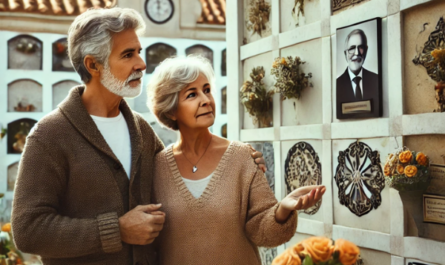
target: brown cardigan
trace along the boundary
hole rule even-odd
[[[251,150],[248,145],[238,142],[232,142],[227,149],[202,195],[198,198],[193,197],[181,177],[173,154],[172,147],[168,147],[156,156],[154,182],[153,188],[154,201],[163,204],[162,208],[166,215],[166,219],[163,230],[155,241],[157,246],[160,265],[193,265],[197,264],[242,265],[261,264],[257,246],[273,247],[282,244],[287,241],[296,233],[297,216],[294,211],[284,224],[276,223],[275,214],[278,204],[262,171],[258,169],[251,156]]]
[[[132,111],[123,99],[119,107],[128,125],[131,142],[131,175],[129,180],[125,170],[108,145],[84,106],[81,99],[84,87],[80,86],[72,89],[68,97],[54,110],[37,123],[28,137],[19,167],[12,214],[12,230],[17,247],[24,252],[41,255],[44,264],[70,265],[77,264],[148,264],[148,259],[155,259],[149,246],[131,246],[121,242],[118,218],[139,204],[150,204],[154,156],[165,147],[142,117]]]

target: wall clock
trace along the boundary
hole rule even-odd
[[[151,21],[157,24],[163,24],[165,23],[171,19],[174,13],[174,5],[172,1],[173,0],[146,0],[144,8],[147,16]]]

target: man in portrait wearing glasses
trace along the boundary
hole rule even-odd
[[[379,97],[379,82],[378,75],[364,68],[363,65],[365,61],[368,49],[367,38],[364,32],[360,29],[356,29],[351,31],[346,38],[344,53],[348,66],[343,74],[337,78],[337,113],[342,110],[342,103],[345,103],[361,101],[370,101],[371,105],[375,104]]]

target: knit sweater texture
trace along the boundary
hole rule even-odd
[[[85,87],[80,86],[72,89],[68,97],[53,111],[40,120],[29,135],[20,163],[14,198],[12,217],[12,230],[17,247],[24,252],[41,255],[44,264],[70,265],[79,264],[109,265],[118,264],[149,264],[149,259],[155,258],[150,246],[132,246],[121,242],[118,218],[138,205],[150,204],[154,156],[165,147],[142,117],[131,110],[123,99],[119,107],[127,123],[131,140],[131,170],[129,179],[122,165],[108,145],[84,106],[81,97]]]
[[[162,209],[166,214],[166,219],[163,230],[155,241],[160,265],[190,265],[211,264],[226,265],[241,264],[245,265],[256,264],[261,264],[258,246],[275,247],[288,241],[295,234],[297,222],[297,214],[293,211],[287,221],[283,224],[275,222],[275,214],[278,204],[263,173],[254,162],[251,156],[251,150],[248,145],[238,142],[231,142],[221,159],[207,187],[199,198],[193,197],[182,179],[175,160],[171,145],[156,155],[155,164],[155,176],[153,186],[154,201],[163,205]]]

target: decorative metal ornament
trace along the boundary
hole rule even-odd
[[[348,6],[356,4],[365,0],[332,0],[332,10],[335,11],[339,10]]]
[[[344,151],[339,151],[338,164],[335,176],[335,180],[338,187],[338,196],[341,204],[346,206],[351,212],[360,217],[370,212],[373,208],[376,209],[381,205],[381,192],[385,186],[384,175],[381,166],[379,151],[373,151],[369,146],[364,143],[358,141],[352,144]]]
[[[319,157],[312,146],[306,142],[297,142],[289,151],[285,163],[285,180],[288,194],[294,190],[300,187],[312,185],[320,185],[322,182],[321,165]],[[313,206],[303,211],[305,213],[311,215],[317,213],[321,205],[322,199]]]

